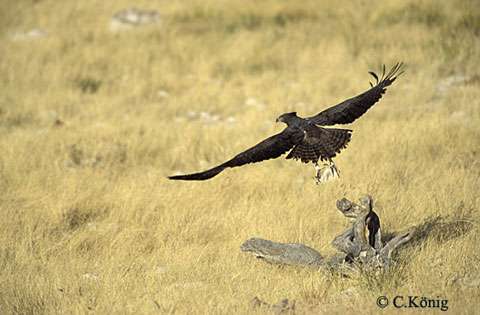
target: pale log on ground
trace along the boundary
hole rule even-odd
[[[414,236],[414,227],[398,234],[386,242],[382,241],[379,216],[373,210],[373,200],[371,196],[367,195],[360,199],[358,204],[350,201],[345,198],[337,201],[336,207],[345,217],[353,219],[352,226],[339,235],[332,241],[332,245],[342,253],[326,260],[318,251],[305,245],[296,243],[279,243],[259,238],[251,238],[242,244],[241,250],[252,254],[256,257],[264,260],[270,263],[288,265],[315,267],[327,267],[336,269],[343,266],[354,265],[363,268],[375,268],[386,269],[391,265],[392,253],[401,245],[409,241]]]

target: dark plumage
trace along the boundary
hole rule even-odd
[[[287,127],[282,132],[268,138],[249,149],[237,155],[228,161],[206,171],[192,174],[171,176],[168,179],[179,180],[204,180],[214,177],[225,169],[231,167],[236,167],[279,157],[291,149],[286,158],[300,160],[305,163],[312,162],[316,165],[319,160],[333,163],[331,159],[347,145],[351,138],[351,130],[347,129],[324,128],[320,126],[326,126],[351,123],[362,115],[379,100],[385,92],[387,87],[393,83],[399,75],[403,73],[402,69],[403,63],[398,63],[386,74],[384,65],[381,78],[373,72],[369,72],[376,80],[375,85],[370,82],[371,88],[365,92],[327,109],[314,116],[306,118],[297,117],[296,112],[286,113],[278,117],[277,121],[286,123]]]

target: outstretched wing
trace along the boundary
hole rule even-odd
[[[371,88],[367,91],[355,97],[349,99],[337,105],[331,107],[321,112],[315,116],[306,118],[318,125],[324,125],[347,124],[352,122],[362,115],[379,100],[385,92],[387,87],[393,83],[403,72],[403,63],[398,63],[385,75],[385,66],[383,66],[382,75],[380,79],[375,72],[368,72],[376,79],[376,83],[374,86],[370,81]]]
[[[253,147],[237,155],[230,160],[224,163],[206,171],[192,174],[184,175],[169,176],[168,178],[174,180],[204,180],[212,178],[227,168],[241,166],[249,163],[253,163],[275,158],[280,156],[285,153],[298,143],[302,141],[304,134],[300,129],[287,128],[280,133],[270,137],[259,143]]]

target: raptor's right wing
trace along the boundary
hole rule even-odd
[[[361,116],[376,103],[377,103],[385,92],[387,87],[391,85],[403,72],[403,63],[397,63],[386,75],[385,70],[385,66],[383,66],[383,72],[381,78],[373,72],[368,72],[376,79],[376,84],[374,85],[370,82],[371,88],[365,92],[342,102],[325,110],[314,116],[306,118],[318,125],[349,124]]]

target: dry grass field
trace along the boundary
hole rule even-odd
[[[378,313],[377,296],[412,295],[448,299],[449,314],[475,314],[480,306],[479,186],[480,166],[480,3],[476,1],[386,1],[374,4],[368,1],[220,1],[107,1],[1,0],[0,11],[0,314],[237,314],[272,312],[250,309],[249,302],[255,295],[271,304],[285,298],[297,301],[297,314]],[[201,170],[221,162],[283,128],[274,119],[281,113],[294,110],[306,117],[368,89],[368,70],[379,70],[383,63],[389,66],[403,60],[408,68],[376,106],[349,127],[355,130],[349,147],[336,159],[342,178],[323,185],[314,185],[312,166],[282,159],[231,169],[206,182],[175,182],[166,180],[167,175]],[[272,266],[240,252],[240,243],[253,236],[284,242],[302,242],[328,256],[335,252],[329,242],[349,224],[335,209],[335,201],[345,196],[353,200],[366,193],[372,194],[385,231],[395,232],[417,224],[427,232],[412,245],[399,250],[393,270],[382,275],[355,273],[348,278],[324,271]],[[160,23],[112,32],[109,24],[115,12],[134,6],[160,12]],[[398,309],[388,306],[383,313],[417,314],[421,309]],[[27,34],[35,28],[41,37]]]

